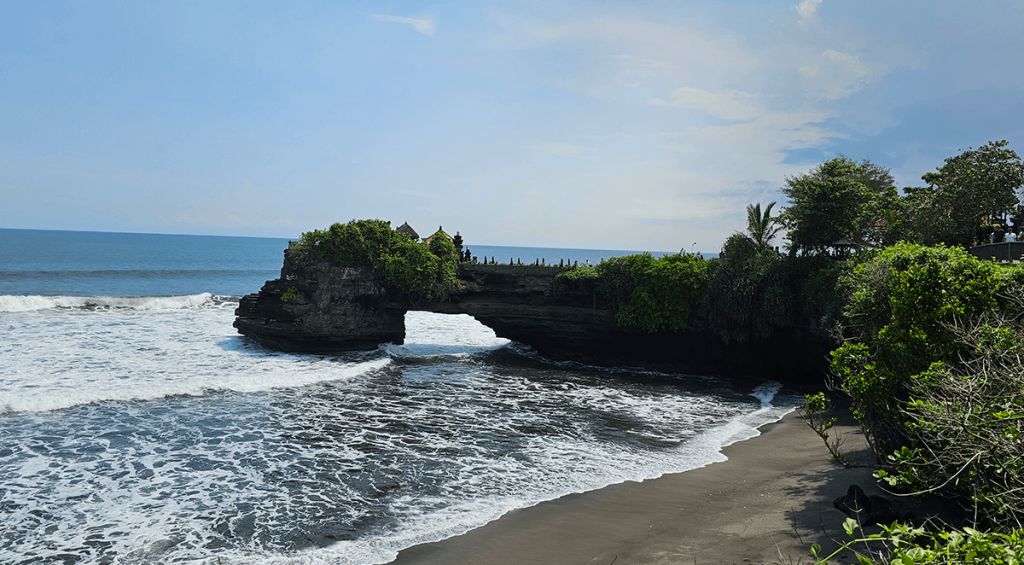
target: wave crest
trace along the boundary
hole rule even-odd
[[[115,310],[174,310],[198,308],[221,305],[228,297],[214,296],[209,293],[194,294],[196,295],[123,297],[105,296],[20,296],[4,295],[0,296],[0,313],[12,313],[58,309]]]

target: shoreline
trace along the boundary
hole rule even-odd
[[[871,475],[874,467],[846,468],[832,459],[823,442],[794,411],[777,421],[759,427],[760,435],[723,447],[722,452],[728,460],[642,482],[625,482],[582,494],[574,494],[509,513],[492,522],[456,537],[403,549],[391,565],[423,565],[464,563],[495,565],[533,563],[656,564],[687,563],[811,563],[810,544],[819,543],[825,556],[838,546],[828,539],[846,540],[841,525],[846,516],[831,505],[834,499],[844,495],[851,484],[858,484],[869,494],[881,494]],[[835,407],[840,420],[832,431],[846,438],[843,452],[852,461],[867,464],[872,460],[862,434],[843,407]]]

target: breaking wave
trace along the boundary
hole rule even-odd
[[[175,296],[147,296],[129,297],[107,296],[20,296],[4,295],[0,296],[0,313],[12,313],[59,309],[112,310],[172,310],[219,306],[232,301],[233,297],[214,296],[209,293]]]

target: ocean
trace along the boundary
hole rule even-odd
[[[756,427],[781,418],[801,402],[770,381],[731,380],[554,362],[500,337],[468,316],[409,312],[406,344],[340,355],[298,355],[268,350],[237,334],[232,326],[237,300],[279,274],[286,239],[16,230],[0,229],[0,563],[387,564],[403,548],[463,533],[515,509],[625,481],[641,481],[722,461],[721,446],[757,435]],[[593,262],[614,252],[478,246],[482,252],[504,258],[541,254],[548,264],[564,259]]]

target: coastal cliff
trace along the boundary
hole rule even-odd
[[[456,269],[460,285],[443,300],[414,300],[381,282],[370,268],[337,267],[313,255],[286,251],[281,278],[267,282],[260,292],[243,297],[236,312],[235,328],[267,347],[285,351],[323,353],[372,349],[383,343],[404,343],[404,315],[408,310],[453,314],[467,314],[491,328],[499,336],[527,345],[546,357],[602,365],[627,365],[689,373],[754,375],[794,380],[809,379],[820,380],[827,366],[827,353],[835,344],[806,328],[785,328],[766,340],[751,344],[726,343],[709,332],[699,330],[649,332],[638,328],[624,328],[616,322],[614,298],[593,284],[575,283],[557,278],[563,267],[461,264]]]
[[[382,343],[403,343],[405,334],[404,309],[390,307],[387,290],[377,279],[369,267],[337,267],[324,260],[286,250],[280,278],[266,283],[259,292],[241,298],[233,326],[242,334],[250,337],[266,347],[282,351],[320,353],[374,349]]]

